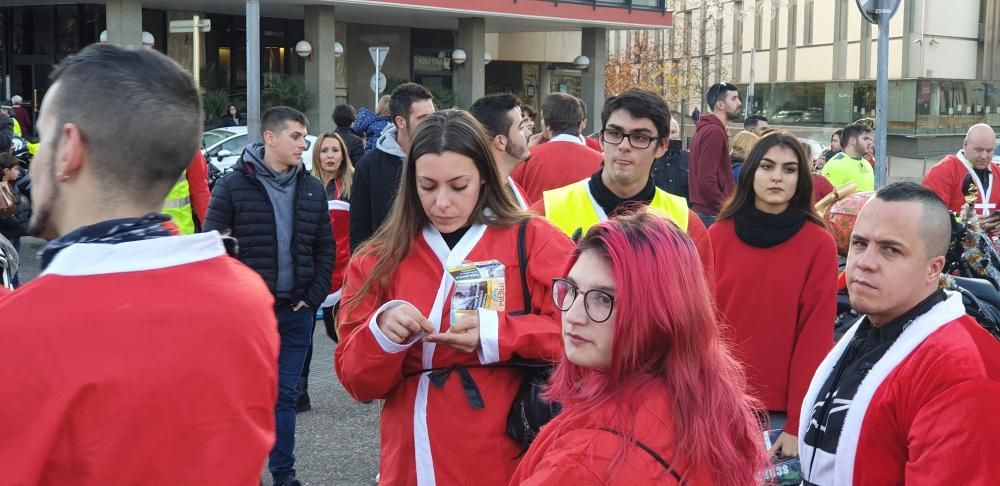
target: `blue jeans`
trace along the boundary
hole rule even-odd
[[[294,463],[295,459],[294,454],[296,423],[296,404],[298,383],[312,339],[312,332],[315,321],[315,311],[306,307],[294,312],[290,304],[282,303],[275,308],[281,342],[278,360],[278,399],[275,409],[276,431],[276,442],[269,456],[269,469],[276,485],[295,475]]]

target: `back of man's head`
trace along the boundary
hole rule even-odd
[[[11,99],[12,104],[16,106],[20,106],[23,102],[23,98],[22,97],[18,95],[14,95]]]
[[[287,128],[287,122],[296,122],[308,128],[308,120],[304,114],[298,110],[294,108],[286,106],[276,106],[267,110],[261,117],[261,133],[269,132],[278,134]]]
[[[705,101],[710,111],[715,111],[717,102],[726,100],[728,92],[733,91],[738,91],[737,87],[730,83],[718,83],[711,86],[706,93],[705,97]]]
[[[768,120],[765,116],[757,114],[753,114],[746,117],[744,124],[744,130],[750,131],[754,129],[762,122],[768,122]]]
[[[350,128],[356,118],[356,111],[354,107],[348,104],[343,104],[335,107],[333,114],[333,118],[335,125],[339,128]]]
[[[867,133],[871,133],[872,132],[871,128],[864,124],[858,123],[853,123],[842,129],[840,139],[842,147],[846,148],[853,138],[856,141],[859,137]]]
[[[561,134],[579,135],[580,126],[584,118],[584,113],[580,102],[576,97],[563,93],[552,93],[545,98],[541,107],[542,111],[543,121],[547,129],[551,131],[553,136]]]
[[[936,193],[920,184],[909,182],[897,182],[885,186],[879,189],[875,196],[877,199],[887,202],[915,202],[921,205],[922,211],[920,215],[907,215],[907,217],[918,218],[921,236],[926,249],[928,258],[932,258],[945,255],[950,244],[951,232],[951,214],[945,204]]]
[[[662,97],[651,91],[639,88],[630,88],[618,95],[610,97],[606,100],[601,114],[602,120],[602,128],[606,128],[609,119],[614,111],[625,110],[635,119],[649,118],[656,129],[658,138],[667,138],[669,135],[671,115],[668,105]]]
[[[402,84],[395,88],[392,93],[389,100],[389,116],[393,120],[400,116],[408,120],[410,115],[412,106],[415,102],[433,99],[433,96],[429,90],[420,84],[410,82]]]
[[[192,78],[175,61],[153,49],[121,47],[109,44],[93,44],[62,61],[51,75],[53,86],[45,100],[45,116],[53,118],[51,140],[54,146],[58,144],[61,128],[68,124],[76,125],[86,145],[87,159],[106,192],[123,196],[132,201],[148,203],[157,199],[162,200],[187,166],[198,148],[202,122],[200,97]]]
[[[487,95],[475,101],[468,111],[485,127],[492,137],[499,135],[507,135],[513,123],[508,115],[510,111],[520,106],[520,101],[515,95],[507,93],[501,94],[493,94]]]

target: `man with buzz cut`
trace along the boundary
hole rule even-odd
[[[297,486],[294,455],[297,387],[311,341],[316,311],[327,296],[331,281],[335,247],[331,232],[326,193],[321,183],[304,169],[301,158],[305,148],[308,123],[304,114],[290,107],[278,106],[264,112],[261,122],[263,143],[247,146],[233,172],[225,176],[214,188],[204,228],[230,234],[238,241],[238,258],[261,275],[275,297],[274,312],[277,317],[281,343],[278,361],[278,399],[275,407],[276,441],[268,462],[275,486]]]
[[[850,303],[862,317],[845,334],[818,367],[802,403],[798,433],[802,478],[806,486],[900,485],[905,484],[994,485],[1000,477],[1000,463],[995,456],[1000,446],[1000,416],[994,407],[1000,400],[1000,342],[967,314],[962,295],[939,288],[951,239],[952,216],[943,202],[930,190],[916,183],[902,182],[885,186],[859,211],[850,241],[845,274]]]

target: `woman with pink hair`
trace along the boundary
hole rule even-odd
[[[563,404],[563,412],[542,429],[514,475],[511,485],[588,484],[619,485],[673,484],[738,486],[759,484],[758,472],[765,466],[763,439],[753,412],[753,403],[744,390],[744,376],[722,341],[695,245],[680,229],[649,213],[642,212],[614,218],[591,229],[578,245],[570,261],[567,278],[553,280],[553,299],[562,313],[562,330],[565,352],[552,377],[546,397]]]

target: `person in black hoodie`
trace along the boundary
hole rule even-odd
[[[335,107],[333,114],[333,118],[336,128],[335,132],[341,137],[348,147],[348,153],[351,161],[360,161],[363,157],[365,153],[365,142],[358,136],[353,133],[352,127],[356,118],[356,111],[354,107],[348,104],[343,104]]]
[[[380,227],[390,211],[401,179],[403,163],[413,135],[419,124],[434,111],[433,96],[425,87],[415,83],[406,83],[397,87],[390,96],[389,109],[394,125],[382,132],[374,150],[368,153],[357,163],[353,189],[350,219],[350,237],[352,253],[362,243],[370,238]]]
[[[669,140],[667,152],[656,160],[653,167],[652,177],[655,185],[666,192],[688,199],[689,195],[689,152],[683,149],[680,137],[680,129],[677,121],[671,118],[670,123]]]
[[[307,121],[305,115],[291,107],[277,106],[264,113],[261,123],[264,143],[248,146],[233,171],[218,182],[214,189],[205,222],[205,230],[231,234],[238,242],[238,259],[261,275],[274,296],[280,337],[278,399],[275,410],[277,438],[269,459],[269,469],[276,485],[293,486],[301,484],[295,477],[294,460],[295,424],[297,386],[311,340],[316,311],[327,296],[331,280],[335,249],[330,226],[326,193],[321,183],[306,172],[301,162],[301,155],[306,147]]]

